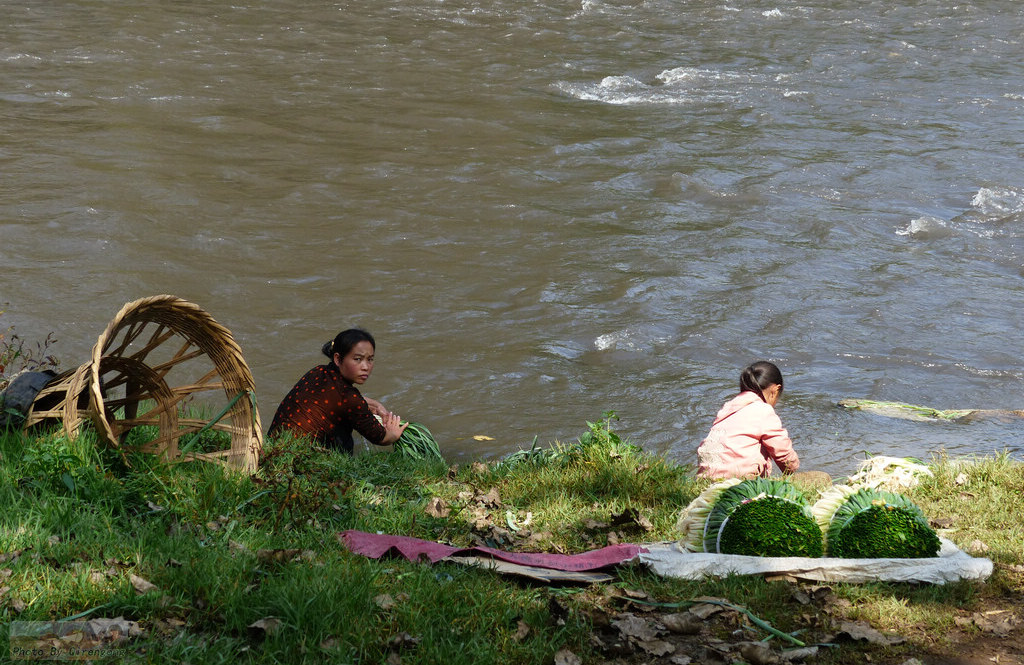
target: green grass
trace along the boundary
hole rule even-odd
[[[933,461],[934,476],[908,494],[931,517],[950,517],[953,525],[942,533],[964,547],[983,540],[998,568],[989,582],[926,586],[902,584],[830,585],[837,602],[827,615],[793,600],[799,585],[738,577],[692,582],[662,578],[636,566],[622,568],[613,582],[580,589],[534,584],[455,564],[424,565],[395,559],[376,561],[352,554],[339,544],[336,534],[347,529],[407,535],[464,546],[482,543],[518,550],[576,552],[612,543],[672,540],[677,516],[704,486],[688,467],[676,465],[619,439],[610,416],[585,426],[578,442],[557,444],[496,463],[450,467],[442,461],[376,453],[350,457],[313,449],[306,441],[283,438],[268,442],[259,472],[251,476],[229,473],[207,463],[162,464],[154,457],[102,449],[88,431],[73,442],[58,435],[33,437],[11,432],[0,436],[0,584],[0,622],[122,616],[140,623],[147,633],[130,644],[129,661],[160,663],[382,663],[399,658],[402,664],[551,664],[558,649],[568,648],[588,662],[606,661],[589,639],[606,615],[632,607],[623,595],[666,605],[701,596],[714,596],[742,606],[784,632],[799,631],[813,643],[842,619],[862,619],[883,630],[912,631],[928,644],[942,644],[958,616],[1020,598],[1024,534],[1019,512],[1024,476],[1020,462],[999,454],[968,464],[943,458]],[[824,653],[822,662],[860,662],[869,651],[875,662],[903,662],[921,642],[888,650],[852,643]],[[131,575],[150,581],[157,590],[138,593]],[[272,617],[277,628],[265,632],[250,626]],[[448,509],[444,517],[426,510],[437,499]],[[8,654],[8,632],[0,628],[0,654]],[[736,628],[721,627],[721,638]]]

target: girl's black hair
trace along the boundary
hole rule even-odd
[[[776,383],[783,390],[783,380],[781,372],[775,364],[767,361],[759,361],[752,364],[743,370],[740,379],[740,392],[751,391],[759,395],[766,402],[763,390]]]
[[[355,345],[361,342],[368,341],[375,350],[375,341],[373,337],[369,332],[356,328],[343,330],[332,340],[324,344],[321,350],[328,358],[333,359],[335,353],[339,353],[343,359]]]

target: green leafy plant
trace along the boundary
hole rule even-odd
[[[704,550],[710,552],[756,556],[791,556],[820,557],[824,551],[822,534],[802,493],[793,484],[783,481],[758,478],[741,482],[722,491],[707,517],[704,528]]]
[[[407,457],[418,460],[429,459],[443,459],[437,441],[427,427],[421,424],[410,422],[394,445],[395,452]]]
[[[901,494],[864,488],[850,496],[839,506],[829,523],[827,534],[827,548],[830,556],[850,558],[923,558],[936,556],[940,548],[939,538],[931,528],[919,507]]]
[[[589,451],[599,450],[614,458],[627,454],[635,454],[643,452],[640,447],[622,440],[612,428],[611,423],[619,419],[613,410],[602,413],[602,420],[595,422],[586,421],[587,429],[579,438],[576,444],[556,444],[546,448],[538,447],[536,435],[530,448],[516,451],[505,456],[496,464],[496,468],[508,470],[525,463],[536,465],[568,463],[583,456]]]
[[[579,437],[579,443],[581,447],[598,446],[605,446],[614,451],[627,451],[636,452],[641,451],[639,447],[622,441],[620,437],[612,428],[612,422],[620,419],[613,410],[602,413],[602,421],[595,422],[585,421],[589,430]]]

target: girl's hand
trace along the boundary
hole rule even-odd
[[[388,445],[393,443],[399,439],[409,423],[402,424],[398,415],[391,413],[381,416],[381,421],[386,430],[385,438],[381,441],[381,445]]]

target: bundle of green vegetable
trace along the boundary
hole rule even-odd
[[[789,482],[760,478],[744,481],[722,492],[709,514],[704,527],[704,550],[727,554],[775,557],[820,557],[823,552],[822,533],[811,513],[810,508],[801,491]]]
[[[721,494],[727,489],[743,481],[740,479],[734,478],[717,482],[709,486],[684,509],[677,522],[676,527],[682,534],[680,542],[681,546],[690,552],[704,552],[704,526],[711,510]]]
[[[854,491],[850,489],[838,490],[836,486],[816,503],[812,512],[827,534],[826,539],[828,555],[845,558],[924,558],[937,556],[940,546],[939,538],[929,525],[920,508],[901,494],[864,488]]]
[[[405,456],[415,459],[443,459],[437,443],[430,431],[422,424],[410,422],[398,440],[394,444],[395,451]]]
[[[711,485],[687,507],[677,523],[677,528],[683,532],[682,546],[689,551],[758,556],[796,556],[819,557],[823,551],[822,533],[811,514],[809,505],[801,492],[789,482],[759,478],[748,480],[730,479]]]

